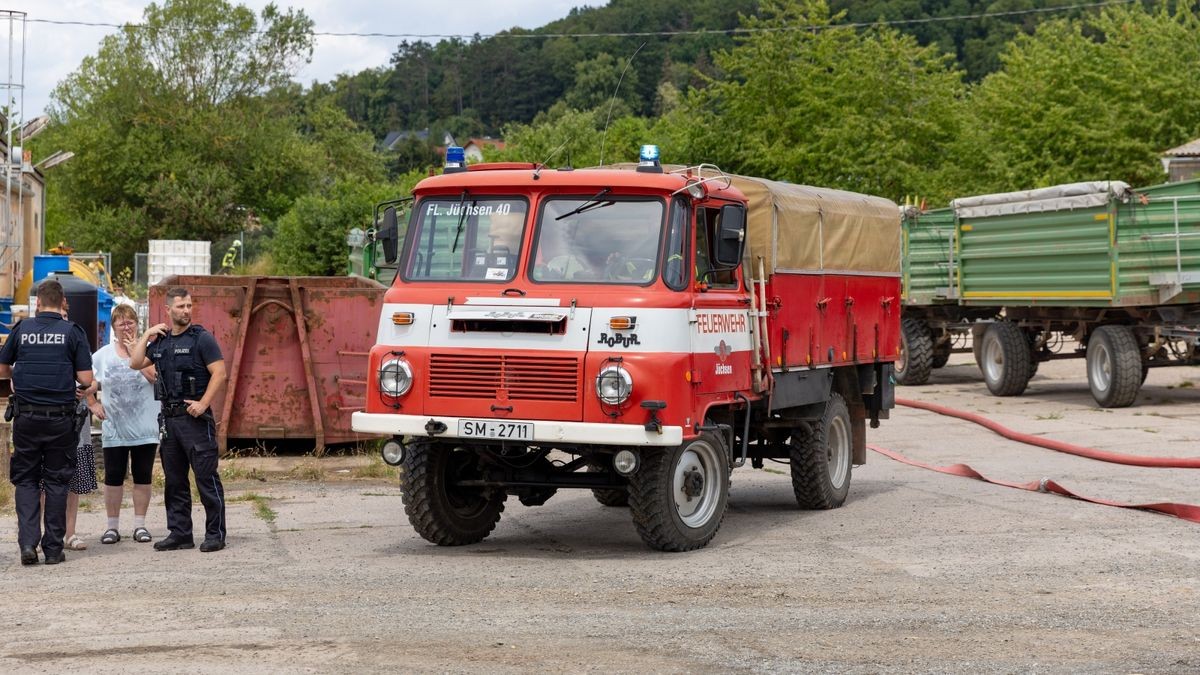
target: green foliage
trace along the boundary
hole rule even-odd
[[[575,110],[560,101],[537,117],[531,125],[515,124],[505,129],[506,149],[489,154],[488,160],[544,163],[551,168],[563,166],[583,167],[606,163],[636,160],[638,148],[642,143],[653,142],[647,120],[629,115],[628,108],[619,102],[615,105],[606,131],[606,120],[610,118],[608,104],[589,110]]]
[[[356,180],[339,180],[324,194],[310,194],[297,199],[291,210],[279,219],[271,250],[277,273],[287,275],[313,276],[345,274],[347,253],[346,237],[352,228],[357,227],[365,230],[373,225],[371,221],[375,204],[401,195],[398,187],[390,184],[368,183]]]
[[[945,151],[957,133],[960,115],[961,77],[945,55],[889,28],[877,28],[861,31],[828,27],[841,17],[831,17],[827,5],[821,0],[762,0],[759,15],[744,18],[743,27],[753,30],[737,48],[716,55],[716,64],[725,75],[690,93],[685,103],[661,120],[656,135],[667,139],[666,158],[680,163],[715,162],[730,171],[899,198],[907,192],[924,190],[926,177],[945,160]],[[786,29],[794,25],[826,27],[808,32]]]
[[[1147,11],[1136,6],[1109,8],[1082,21],[1057,20],[1043,24],[1033,36],[1018,38],[1003,55],[1004,69],[987,77],[971,94],[966,125],[941,180],[946,193],[958,194],[1025,189],[1082,180],[1117,179],[1140,185],[1162,181],[1159,153],[1200,135],[1200,108],[1195,105],[1194,92],[1200,91],[1200,19],[1189,9]]]
[[[268,5],[257,19],[249,9],[219,0],[169,0],[146,7],[143,27],[128,27],[104,40],[97,54],[89,57],[53,91],[51,112],[53,128],[37,139],[38,147],[71,149],[77,157],[48,174],[50,203],[47,221],[52,240],[61,239],[80,249],[111,250],[115,267],[132,265],[134,252],[144,250],[147,238],[217,240],[242,228],[248,211],[269,222],[287,212],[296,198],[340,176],[358,175],[370,180],[382,180],[382,163],[372,152],[370,135],[359,133],[338,107],[319,99],[306,108],[295,106],[295,96],[280,94],[298,65],[308,60],[312,49],[312,22],[301,12],[282,13]]]

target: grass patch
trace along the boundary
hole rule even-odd
[[[256,467],[249,467],[243,466],[241,462],[236,459],[227,459],[222,462],[219,471],[222,480],[232,481],[243,480],[255,480],[265,482],[267,477]]]
[[[780,475],[788,475],[788,472],[768,467],[764,467],[762,470],[769,473]]]
[[[1044,415],[1038,415],[1034,418],[1037,420],[1058,420],[1063,419],[1063,414],[1059,412],[1055,412]]]
[[[13,505],[13,487],[10,482],[5,481],[0,483],[0,508],[6,509]]]
[[[323,470],[316,462],[310,461],[305,461],[292,469],[288,475],[295,479],[315,482],[324,480],[325,475]]]
[[[400,470],[385,463],[380,455],[376,454],[374,455],[369,455],[367,464],[356,467],[352,470],[352,475],[356,478],[379,479],[398,479]]]
[[[277,512],[270,505],[270,498],[252,492],[239,495],[228,500],[231,502],[249,502],[253,504],[253,510],[255,515],[259,518],[268,523],[274,523],[277,517]]]

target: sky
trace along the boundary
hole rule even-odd
[[[349,32],[432,35],[449,34],[493,34],[513,27],[536,28],[567,15],[573,7],[604,5],[604,0],[460,0],[389,2],[374,0],[275,0],[277,7],[303,10],[314,22],[316,32]],[[34,20],[116,23],[140,23],[147,1],[135,0],[0,0],[0,10],[26,12],[23,89],[23,116],[28,121],[42,113],[56,84],[76,69],[84,57],[95,54],[103,37],[117,31],[113,28],[39,23]],[[315,81],[328,81],[341,73],[386,65],[401,38],[317,36],[312,61],[298,72],[295,79],[306,86]],[[0,99],[8,99],[8,88],[1,83],[21,83],[21,23],[8,21],[7,15],[0,11]],[[228,0],[231,4],[248,6],[258,14],[269,0]],[[21,90],[13,87],[14,109],[22,109]]]

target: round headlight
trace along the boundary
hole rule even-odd
[[[411,368],[406,360],[393,358],[382,363],[379,370],[379,385],[382,392],[387,395],[397,397],[406,394],[410,389],[413,381]]]
[[[610,365],[601,370],[596,379],[596,394],[603,403],[611,405],[618,405],[625,402],[631,395],[633,387],[632,379],[629,373],[619,365]]]
[[[635,472],[638,467],[638,457],[634,452],[627,449],[622,449],[614,455],[613,462],[614,469],[620,474],[624,476],[628,476]]]
[[[405,452],[405,448],[403,444],[395,439],[391,439],[384,443],[381,450],[382,457],[386,463],[392,466],[397,466],[403,463]]]

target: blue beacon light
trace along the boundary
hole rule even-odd
[[[640,147],[638,168],[636,169],[641,172],[646,172],[661,173],[660,154],[658,146],[651,144],[645,144]]]
[[[465,152],[462,147],[452,145],[447,148],[446,152],[444,169],[443,173],[452,173],[466,171],[467,169],[466,165]]]

